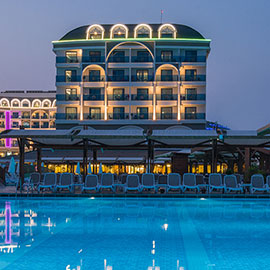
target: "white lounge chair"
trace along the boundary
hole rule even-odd
[[[223,183],[222,182],[222,175],[217,173],[211,173],[209,176],[209,193],[210,193],[214,190],[220,190],[224,191],[225,187]]]
[[[263,175],[259,174],[254,174],[256,175],[252,175],[251,180],[251,184],[250,191],[252,194],[256,191],[266,191],[266,193],[269,189],[268,190],[268,185],[264,183],[264,179]]]
[[[18,184],[19,182],[19,175],[16,173],[6,173],[5,176],[5,180],[6,184]]]
[[[191,173],[185,173],[183,176],[183,192],[184,192],[188,189],[194,189],[199,192],[200,190],[199,186],[196,183],[196,179],[195,174]]]
[[[226,193],[228,193],[232,191],[237,191],[235,192],[240,191],[238,192],[243,193],[243,189],[240,184],[237,183],[237,177],[234,175],[225,175],[224,179],[224,183],[225,187],[224,189]]]
[[[142,191],[145,189],[153,189],[155,193],[156,191],[155,178],[153,173],[144,173],[142,176],[141,192]]]
[[[32,190],[37,189],[40,183],[40,177],[41,179],[40,173],[37,172],[31,173],[29,181],[24,183],[22,188],[27,187],[27,191],[28,193],[30,187]]]
[[[167,175],[167,193],[170,190],[176,190],[178,189],[182,191],[181,178],[180,174],[176,173],[171,173]]]
[[[139,179],[139,176],[135,174],[131,174],[133,175],[128,175],[126,179],[126,185],[124,187],[124,192],[127,192],[129,190],[133,191],[137,191],[139,192],[141,191],[141,187]]]
[[[196,181],[196,185],[201,189],[199,190],[207,190],[208,186],[208,184],[206,184],[204,180],[204,176],[201,174],[196,174],[195,177]]]
[[[59,184],[56,185],[55,190],[56,192],[59,189],[67,189],[71,192],[75,191],[74,190],[74,185],[73,187],[74,181],[74,175],[71,173],[63,173],[60,175]]]
[[[55,173],[45,173],[44,176],[43,182],[41,185],[40,183],[38,187],[38,191],[39,193],[41,188],[45,189],[47,188],[52,190],[53,192],[54,190],[56,185],[57,179],[57,177]]]
[[[88,174],[85,179],[85,182],[83,186],[82,187],[82,192],[85,191],[89,190],[92,191],[98,192],[99,191],[98,176],[93,174]]]
[[[101,176],[101,183],[99,187],[99,191],[101,189],[110,189],[114,192],[115,191],[114,182],[114,175],[110,173],[102,173]]]

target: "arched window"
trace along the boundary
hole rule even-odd
[[[41,101],[37,99],[35,99],[34,101],[33,99],[32,106],[33,107],[37,107],[35,108],[41,107]]]
[[[20,101],[17,99],[13,99],[11,102],[11,107],[20,107]]]
[[[1,99],[1,103],[0,103],[2,107],[9,107],[9,102],[6,98],[2,98],[4,99]]]
[[[51,105],[51,101],[47,99],[46,99],[42,101],[42,107],[50,107]]]
[[[158,30],[158,37],[161,38],[176,38],[176,34],[177,32],[174,26],[170,24],[163,24],[165,25],[161,25]]]
[[[104,38],[104,34],[105,30],[104,29],[101,25],[95,24],[90,26],[89,26],[87,30],[86,37],[86,39],[102,39]]]
[[[30,107],[31,105],[30,101],[27,99],[23,99],[21,102],[22,105],[20,106],[25,107]]]
[[[137,25],[134,30],[134,38],[152,38],[152,30],[150,26],[146,24],[139,24],[141,25]]]
[[[52,107],[56,107],[56,99],[55,99],[52,104]]]
[[[111,40],[113,38],[128,38],[128,29],[125,25],[121,24],[118,24],[114,25],[111,29],[110,36]]]

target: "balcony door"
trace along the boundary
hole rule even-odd
[[[172,88],[164,88],[162,89],[161,90],[161,100],[172,100],[172,96],[174,95],[172,95],[173,91]]]
[[[123,107],[114,107],[113,110],[113,119],[125,119],[125,108]]]
[[[195,107],[186,107],[185,110],[185,119],[196,119],[197,117],[196,118],[197,108]]]
[[[137,115],[138,119],[148,119],[148,107],[137,107]]]
[[[161,81],[173,81],[173,71],[171,70],[161,70]]]
[[[66,110],[66,119],[69,120],[77,119],[77,108],[75,107],[66,107],[65,112]]]
[[[113,81],[124,81],[125,79],[125,71],[121,69],[116,69],[114,70],[113,71]]]
[[[102,119],[101,118],[101,108],[97,107],[93,107],[89,108],[89,119],[96,120]]]
[[[113,62],[125,62],[125,51],[114,51],[112,54],[112,58]]]
[[[196,80],[197,73],[196,69],[189,69],[185,70],[185,80],[189,81],[193,81]]]
[[[196,100],[197,98],[197,89],[195,88],[186,88],[186,100]]]
[[[116,88],[118,89],[113,89],[113,100],[124,100],[124,89],[120,88]]]
[[[90,62],[101,62],[101,51],[90,51],[89,54]]]
[[[142,69],[136,71],[136,81],[148,81],[148,74],[149,74],[148,70],[140,70]]]
[[[89,100],[101,100],[101,89],[99,88],[89,88]]]
[[[161,110],[161,119],[172,119],[172,107],[162,107]]]
[[[190,51],[186,51],[185,54],[185,61],[188,62],[196,62],[197,60],[197,51],[195,50],[188,50]]]
[[[100,81],[100,70],[90,70],[89,73],[89,81],[91,82]]]
[[[78,100],[77,91],[77,89],[75,88],[68,88],[70,89],[65,89],[65,99],[68,100]]]
[[[76,70],[66,70],[65,73],[65,78],[66,82],[75,82],[76,80],[77,74]]]
[[[137,100],[147,100],[149,99],[148,90],[147,88],[138,88],[137,91]]]
[[[148,62],[149,56],[149,55],[148,51],[137,51],[137,62]]]
[[[171,62],[173,57],[173,52],[171,51],[161,51],[161,61],[164,62]]]

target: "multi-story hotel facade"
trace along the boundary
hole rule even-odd
[[[62,129],[82,125],[98,129],[114,129],[124,126],[136,126],[146,128],[164,129],[174,126],[181,127],[185,126],[194,129],[205,129],[206,119],[206,63],[210,48],[210,40],[206,39],[195,30],[185,25],[173,24],[129,24],[101,25],[95,24],[77,28],[69,32],[58,41],[53,41],[53,50],[56,55],[56,68],[57,72],[56,81],[57,94],[56,99],[57,110],[56,119],[56,128]]]

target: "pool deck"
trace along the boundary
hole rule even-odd
[[[16,186],[5,186],[0,183],[0,197],[39,197],[43,198],[46,197],[50,198],[55,197],[68,197],[72,198],[85,197],[87,198],[92,197],[103,198],[109,197],[122,198],[131,197],[140,198],[138,197],[147,198],[248,198],[253,198],[270,199],[270,194],[264,193],[254,193],[256,194],[244,193],[240,194],[238,193],[234,193],[226,194],[219,192],[208,194],[210,193],[196,193],[192,192],[180,193],[175,192],[167,193],[152,193],[150,192],[134,193],[112,192],[104,190],[104,191],[97,193],[81,193],[78,189],[73,193],[66,191],[59,192],[57,193],[48,191],[39,193],[36,191],[32,192],[32,191],[27,192],[26,190],[22,191],[16,191]]]

